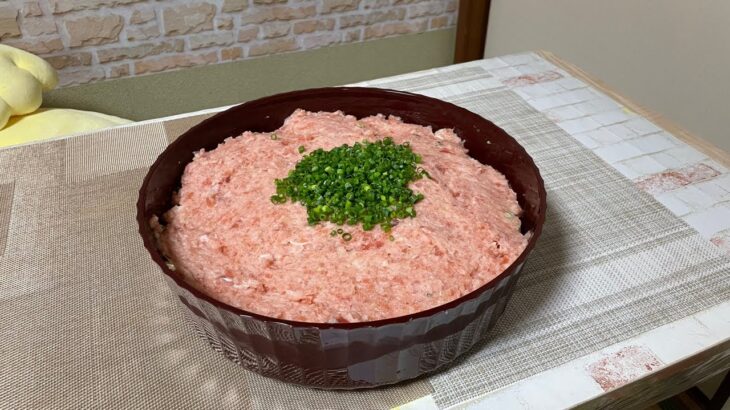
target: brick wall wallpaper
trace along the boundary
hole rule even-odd
[[[457,0],[209,0],[205,1],[101,0],[41,0],[37,1],[8,0],[0,2],[0,43],[24,49],[47,59],[59,71],[60,87],[126,76],[133,76],[201,65],[219,63],[280,53],[312,49],[342,43],[349,43],[420,32],[455,26]]]

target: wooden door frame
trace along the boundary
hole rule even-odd
[[[459,3],[455,50],[454,63],[460,63],[479,59],[483,59],[490,10],[491,0],[460,0]]]

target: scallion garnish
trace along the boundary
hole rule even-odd
[[[362,228],[367,231],[378,225],[388,233],[399,219],[416,216],[415,204],[425,197],[420,193],[415,193],[408,187],[408,183],[429,175],[420,165],[422,158],[412,151],[409,144],[395,144],[391,137],[374,142],[364,141],[350,145],[343,145],[328,151],[317,149],[304,156],[286,178],[275,180],[276,194],[270,198],[273,203],[283,203],[288,198],[305,206],[308,214],[308,224],[314,225],[322,221],[329,221],[339,225],[351,225],[362,224]],[[339,229],[331,231],[337,234],[353,236]]]

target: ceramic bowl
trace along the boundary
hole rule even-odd
[[[139,231],[152,258],[159,266],[168,284],[189,316],[194,330],[216,350],[245,368],[267,376],[302,385],[330,389],[352,389],[373,387],[400,382],[443,369],[485,337],[505,308],[525,261],[540,235],[545,216],[546,194],[540,173],[532,159],[518,142],[490,121],[461,107],[434,98],[398,91],[368,88],[322,88],[284,93],[241,104],[218,114],[187,131],[167,147],[150,168],[139,193],[138,214]],[[524,252],[503,273],[476,290],[449,303],[410,315],[383,320],[355,323],[305,323],[272,318],[234,308],[205,295],[187,283],[179,273],[171,269],[157,246],[149,222],[152,215],[160,215],[171,207],[173,192],[179,188],[181,174],[196,150],[212,150],[227,137],[236,136],[245,131],[270,132],[280,127],[285,119],[297,108],[313,111],[341,111],[360,118],[376,114],[396,115],[406,122],[429,126],[434,129],[453,128],[473,158],[490,165],[506,176],[524,211],[521,219],[523,232],[531,231],[532,235]]]

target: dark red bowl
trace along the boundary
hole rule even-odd
[[[546,195],[539,171],[531,158],[515,140],[491,122],[467,110],[441,100],[399,91],[367,88],[322,88],[280,94],[245,103],[220,113],[192,128],[177,139],[162,153],[151,167],[141,187],[137,204],[139,231],[152,258],[161,268],[169,285],[187,311],[197,333],[208,341],[213,348],[247,369],[285,381],[318,388],[339,389],[365,388],[395,383],[433,372],[447,365],[485,336],[504,309],[526,258],[540,235],[545,216]],[[452,128],[464,141],[472,157],[499,170],[507,177],[524,211],[522,218],[522,232],[532,231],[532,236],[525,250],[512,265],[496,278],[473,292],[449,303],[415,314],[378,321],[339,324],[298,322],[272,318],[234,308],[207,296],[185,282],[180,274],[170,269],[157,247],[149,222],[152,215],[160,215],[172,206],[172,193],[179,188],[181,174],[197,150],[214,148],[226,138],[247,131],[270,132],[280,127],[285,119],[297,108],[313,111],[342,111],[360,118],[380,113],[399,116],[406,122],[441,128]]]

